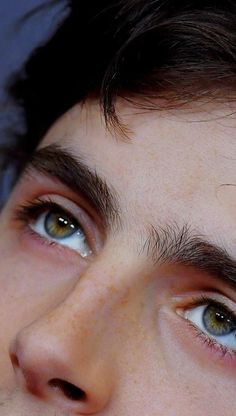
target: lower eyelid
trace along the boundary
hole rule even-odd
[[[227,355],[229,355],[231,359],[236,357],[236,351],[231,350],[225,346],[221,344],[220,344],[215,340],[202,331],[198,328],[191,322],[187,321],[189,325],[193,332],[195,332],[195,337],[201,341],[201,343],[209,349],[212,350],[219,355],[219,358],[223,358]]]
[[[42,250],[44,259],[46,262],[45,253],[53,263],[58,262],[58,259],[64,263],[67,262],[71,263],[73,258],[78,265],[84,264],[84,265],[88,263],[89,259],[81,257],[77,252],[65,246],[58,244],[57,242],[48,240],[36,232],[26,225],[24,229],[20,231],[22,232],[20,237],[24,245],[26,244],[27,251],[36,251],[36,255],[40,255],[40,251]]]
[[[50,240],[46,238],[42,235],[33,230],[28,224],[27,231],[29,235],[31,235],[32,238],[36,239],[42,244],[48,246],[58,246],[58,249],[62,248],[63,250],[64,246],[57,244],[57,242]]]

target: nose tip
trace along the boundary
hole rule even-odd
[[[34,369],[34,365],[29,365],[25,359],[24,355],[24,351],[19,347],[19,343],[16,341],[10,346],[9,353],[10,359],[19,385],[22,386],[35,395],[40,396],[39,391],[39,379],[37,379]]]
[[[19,334],[10,347],[9,355],[16,375],[17,384],[25,391],[55,407],[56,410],[64,410],[68,415],[93,414],[99,413],[106,405],[108,401],[110,393],[107,383],[102,378],[102,371],[93,370],[98,367],[94,361],[94,368],[89,360],[86,366],[81,362],[75,362],[74,357],[69,353],[66,355],[64,350],[58,347],[58,340],[51,338],[51,344],[36,337],[33,331],[26,330]]]
[[[49,387],[50,388],[55,392],[63,396],[64,395],[66,399],[74,401],[86,401],[86,393],[81,389],[68,381],[57,378],[52,378],[47,383]],[[20,371],[21,366],[18,358],[16,353],[12,352],[10,352],[10,358],[15,372]],[[27,376],[28,380],[29,382],[29,376],[28,378]],[[27,380],[25,380],[26,382],[27,384]],[[32,390],[32,388],[29,389]],[[23,368],[22,371],[23,373]]]

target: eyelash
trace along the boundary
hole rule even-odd
[[[236,349],[235,351],[219,343],[215,340],[211,338],[194,324],[194,323],[189,320],[184,318],[186,322],[189,327],[194,333],[195,337],[201,341],[202,343],[215,352],[220,354],[220,358],[224,359],[227,355],[230,359],[236,358]],[[190,304],[189,308],[184,308],[185,310],[190,309],[203,305],[208,305],[210,304],[220,308],[224,308],[232,317],[236,324],[236,314],[223,302],[216,301],[216,300],[209,297],[210,296],[201,295],[200,298],[192,298]]]
[[[193,331],[196,338],[200,340],[203,344],[215,352],[220,354],[220,358],[224,359],[223,358],[227,355],[232,359],[236,357],[236,351],[231,350],[225,346],[222,345],[213,339],[212,339],[198,328],[191,322],[187,320],[187,323],[192,331]]]
[[[55,210],[61,212],[66,215],[79,225],[79,227],[83,230],[85,235],[87,234],[84,228],[76,218],[72,215],[70,211],[63,207],[59,204],[53,201],[47,196],[47,200],[45,200],[38,198],[33,201],[29,201],[22,204],[15,210],[14,216],[14,220],[18,222],[27,228],[27,232],[34,237],[40,240],[40,242],[49,246],[57,247],[61,250],[67,249],[67,247],[59,245],[57,242],[48,240],[43,237],[30,228],[29,224],[31,220],[35,220],[39,215],[48,210]]]
[[[51,209],[49,210],[55,209],[61,211],[62,211],[68,215],[69,217],[73,217],[69,211],[63,208],[58,204],[48,198],[47,200],[42,200],[39,198],[32,202],[30,201],[23,204],[18,207],[15,212],[14,218],[19,221],[24,222],[22,223],[28,224],[29,220],[32,220],[36,218],[39,214],[44,212],[45,211]],[[76,222],[78,222],[77,220],[73,218]]]

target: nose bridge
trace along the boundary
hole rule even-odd
[[[82,338],[91,334],[94,336],[99,335],[100,340],[109,331],[109,327],[114,325],[114,322],[131,307],[136,296],[139,279],[138,274],[142,275],[138,262],[126,261],[110,257],[109,254],[105,256],[99,261],[94,263],[79,280],[75,288],[65,300],[47,319],[49,326],[55,319],[54,328],[62,326],[67,327],[68,334],[79,333]],[[70,320],[70,326],[66,325]]]
[[[128,300],[131,290],[130,285],[125,277],[127,271],[120,271],[115,275],[114,267],[106,268],[102,266],[100,267],[94,267],[82,276],[73,290],[61,304],[48,315],[42,318],[43,325],[48,328],[49,333],[61,334],[61,342],[64,337],[72,338],[77,337],[85,341],[89,336],[96,337],[97,334],[101,340],[107,331],[109,332],[109,326],[113,324],[119,314],[120,310],[124,311],[124,305],[128,304]]]

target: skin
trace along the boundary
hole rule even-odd
[[[121,224],[108,230],[102,230],[98,214],[78,195],[57,181],[39,174],[21,177],[1,215],[0,268],[0,375],[0,394],[1,416],[54,416],[92,414],[104,416],[203,416],[231,416],[235,415],[236,357],[233,353],[224,354],[206,343],[190,326],[185,314],[192,306],[192,298],[207,295],[224,303],[236,313],[236,293],[233,288],[209,274],[181,264],[156,262],[154,265],[144,249],[151,223],[156,229],[176,222],[180,227],[187,223],[195,233],[203,235],[211,242],[226,247],[232,256],[235,251],[235,211],[236,193],[233,187],[220,185],[233,183],[235,176],[235,120],[233,116],[222,117],[231,112],[230,106],[213,107],[196,105],[194,109],[157,112],[146,112],[142,114],[122,101],[118,102],[118,112],[123,122],[129,126],[130,140],[122,140],[106,130],[97,102],[90,100],[82,107],[78,104],[57,121],[40,144],[41,149],[54,143],[70,150],[75,157],[80,157],[112,187],[118,198]],[[24,203],[46,194],[74,209],[86,210],[91,221],[90,226],[96,253],[84,259],[72,249],[57,245],[49,246],[28,232],[27,227],[14,219],[15,209]],[[54,389],[48,382],[53,379],[64,380],[83,390],[86,396],[78,400],[70,400],[59,387]]]

